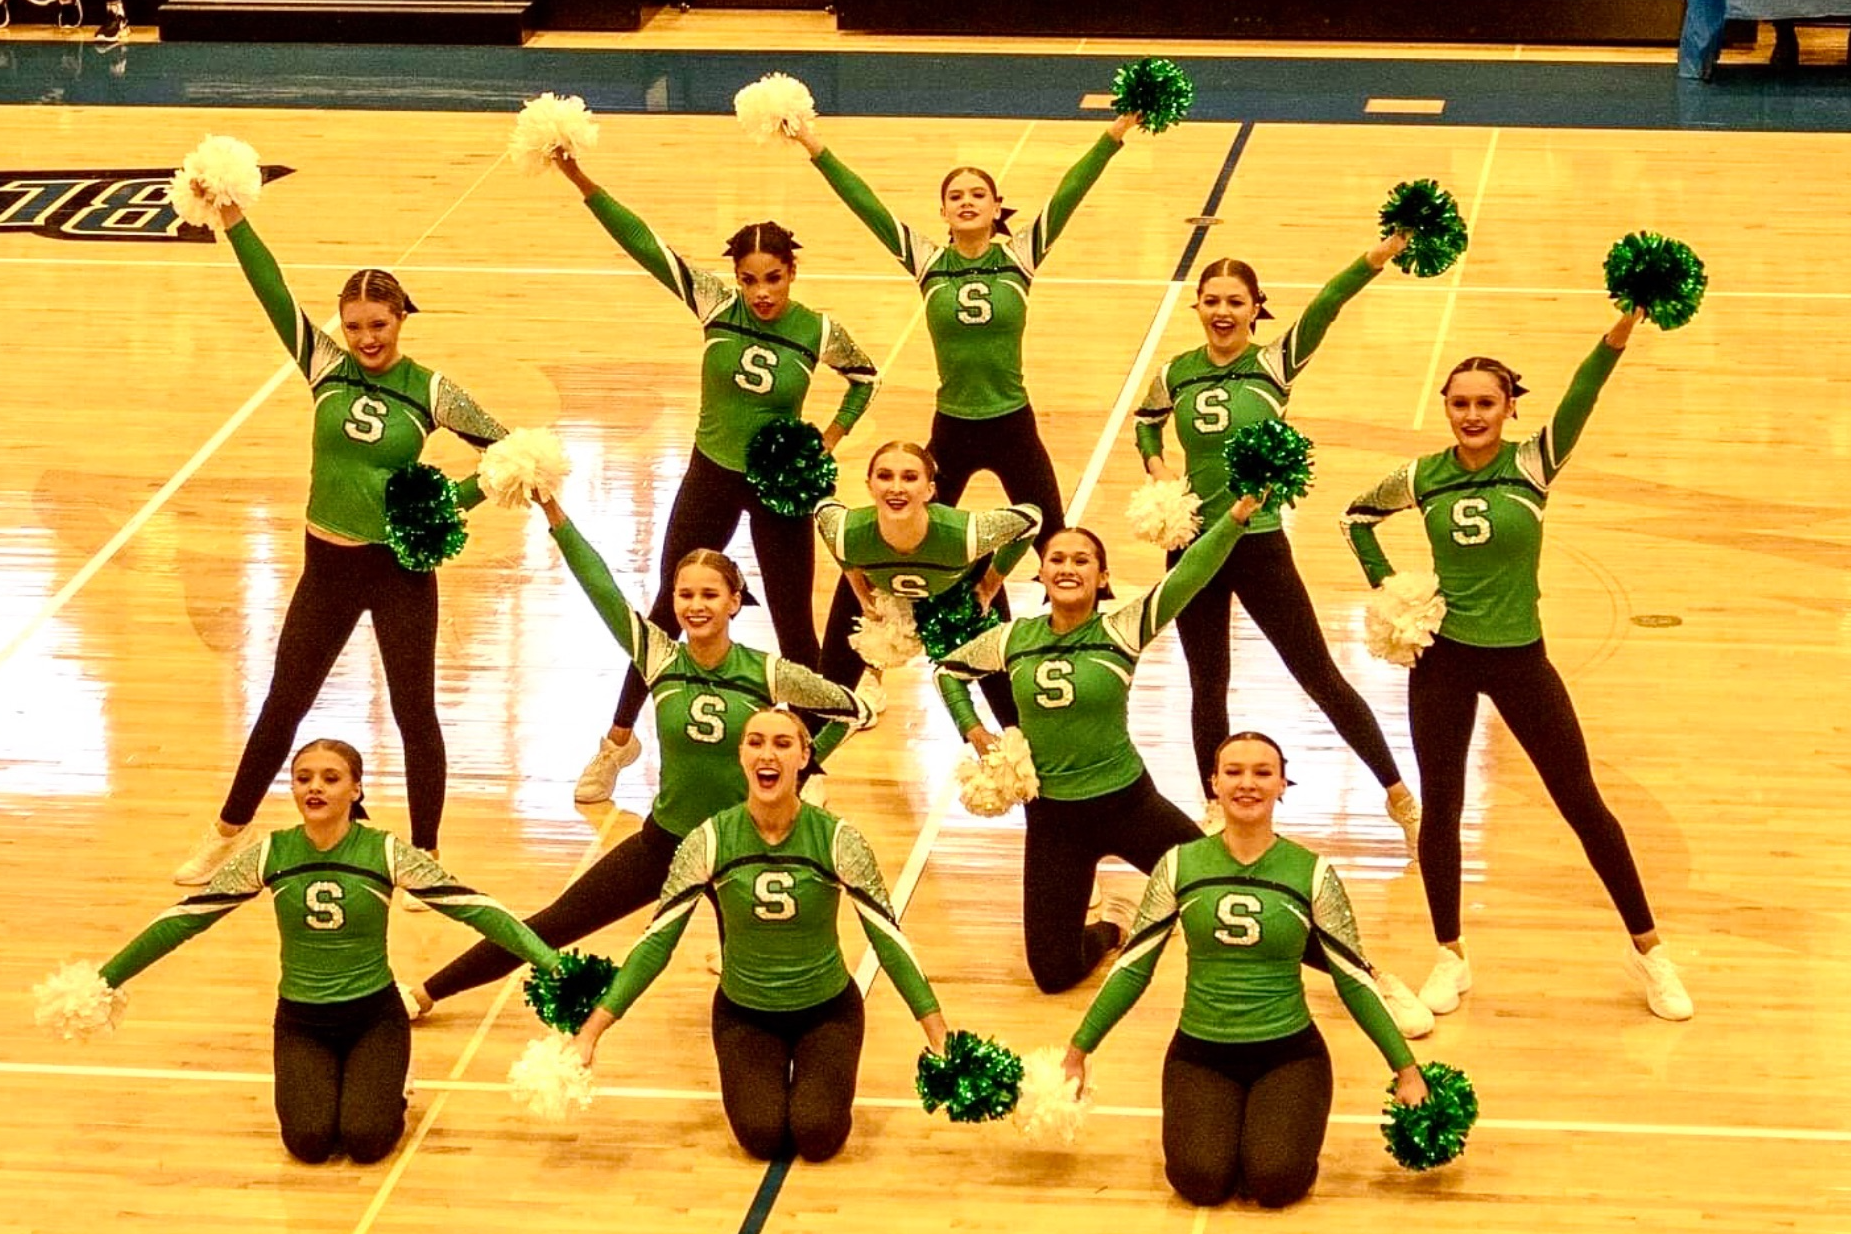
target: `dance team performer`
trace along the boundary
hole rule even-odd
[[[875,504],[855,509],[836,499],[826,499],[815,509],[819,536],[843,571],[827,620],[822,648],[822,672],[829,679],[852,689],[864,668],[850,641],[855,618],[870,611],[879,592],[910,602],[940,595],[982,566],[974,587],[979,602],[989,606],[1000,592],[1005,578],[1026,553],[1040,527],[1040,512],[1033,504],[970,512],[936,502],[937,463],[928,448],[904,440],[883,444],[870,459],[866,484]],[[1016,724],[1015,708],[1005,682],[987,677],[982,684],[999,724],[1006,727]]]
[[[1202,501],[1200,512],[1206,526],[1233,502],[1224,451],[1229,435],[1257,421],[1285,418],[1294,383],[1316,351],[1342,307],[1371,282],[1408,242],[1398,233],[1378,242],[1325,285],[1294,324],[1267,345],[1253,340],[1254,322],[1271,317],[1255,271],[1245,262],[1223,258],[1205,267],[1199,278],[1195,308],[1207,339],[1205,345],[1172,358],[1159,370],[1137,415],[1136,442],[1149,476],[1161,481],[1175,478],[1164,456],[1164,425],[1173,418],[1190,489]],[[1226,563],[1175,619],[1191,682],[1193,743],[1199,775],[1205,786],[1214,773],[1214,752],[1228,731],[1231,602],[1236,596],[1292,674],[1387,791],[1387,812],[1402,828],[1412,849],[1418,835],[1421,805],[1403,781],[1380,726],[1364,699],[1342,676],[1331,655],[1287,539],[1279,510],[1261,509]],[[1173,550],[1168,561],[1174,566],[1182,550]]]
[[[1039,574],[1051,605],[1048,615],[1006,621],[949,654],[939,666],[936,681],[957,728],[981,755],[998,739],[978,721],[967,684],[993,673],[1006,673],[1039,781],[1039,795],[1025,804],[1027,824],[1023,880],[1023,918],[1028,965],[1038,988],[1050,994],[1075,986],[1124,938],[1129,921],[1085,922],[1095,869],[1103,857],[1114,854],[1147,873],[1166,850],[1202,834],[1192,819],[1158,792],[1128,733],[1128,703],[1133,675],[1144,650],[1221,567],[1261,502],[1245,496],[1212,523],[1155,587],[1108,613],[1100,614],[1099,600],[1112,597],[1105,547],[1095,534],[1082,528],[1066,528],[1046,543]]]
[[[554,163],[580,191],[595,217],[626,252],[682,301],[700,322],[707,342],[703,353],[700,410],[688,468],[671,510],[662,550],[658,592],[647,616],[652,625],[666,629],[674,619],[673,570],[695,548],[724,551],[742,516],[747,518],[764,578],[767,604],[783,657],[813,670],[821,659],[811,602],[815,553],[810,517],[783,517],[765,506],[746,478],[746,446],[760,429],[777,418],[799,419],[817,362],[831,366],[849,383],[841,405],[822,438],[831,451],[865,411],[879,384],[875,367],[839,322],[790,298],[798,245],[790,233],[772,221],[744,226],[729,239],[724,254],[733,261],[733,280],[690,265],[640,219],[597,185],[573,158],[561,156]],[[641,755],[633,728],[649,688],[634,667],[627,675],[612,725],[574,789],[581,804],[609,800],[618,773]]]
[[[1462,936],[1460,912],[1460,829],[1467,757],[1480,693],[1491,699],[1579,840],[1632,937],[1627,966],[1644,984],[1649,1008],[1662,1019],[1683,1020],[1693,1015],[1693,1004],[1659,934],[1622,827],[1602,799],[1592,775],[1586,743],[1565,684],[1547,656],[1539,614],[1539,571],[1544,511],[1552,489],[1642,313],[1622,314],[1582,363],[1548,424],[1521,442],[1505,441],[1504,430],[1525,390],[1511,367],[1488,357],[1471,357],[1455,366],[1440,392],[1456,446],[1410,461],[1351,503],[1342,519],[1350,542],[1372,586],[1394,573],[1375,536],[1374,526],[1397,511],[1419,509],[1447,610],[1438,633],[1416,662],[1409,679],[1409,715],[1426,812],[1418,851],[1439,957],[1418,995],[1437,1014],[1455,1010],[1474,979]]]
[[[410,1050],[409,1025],[388,965],[386,939],[388,910],[395,887],[477,930],[487,939],[543,971],[557,967],[558,955],[493,899],[455,881],[425,852],[364,824],[362,756],[345,742],[321,738],[300,748],[291,763],[291,788],[303,824],[269,834],[222,865],[204,892],[190,896],[157,918],[99,970],[111,988],[117,988],[240,905],[271,891],[281,940],[281,978],[275,1024],[275,1105],[285,1147],[303,1162],[321,1163],[339,1150],[362,1165],[390,1154],[403,1133]]]
[[[956,506],[973,474],[986,470],[996,475],[1011,502],[1032,505],[1041,513],[1038,552],[1065,526],[1059,485],[1024,384],[1022,346],[1030,289],[1044,259],[1139,117],[1119,116],[1062,180],[1048,203],[1022,235],[1011,234],[1008,209],[991,174],[977,167],[955,167],[940,184],[940,214],[951,231],[946,245],[899,221],[862,180],[825,147],[806,123],[791,138],[804,147],[828,184],[918,283],[940,380],[927,448],[937,463],[937,501]]]
[[[403,742],[412,843],[430,852],[436,850],[446,791],[447,756],[434,700],[438,589],[435,573],[404,569],[387,545],[384,494],[388,477],[418,460],[427,436],[441,426],[481,449],[507,433],[456,384],[400,353],[399,338],[404,319],[417,309],[393,274],[373,268],[356,271],[338,297],[345,345],[318,329],[293,298],[274,259],[237,206],[225,206],[220,213],[224,233],[273,327],[310,385],[314,408],[304,565],[280,632],[272,681],[220,813],[173,876],[180,885],[200,885],[244,843],[254,812],[287,758],[297,732],[362,613],[370,612],[394,715]],[[482,495],[473,476],[459,484],[462,507],[479,505]]]
[[[1180,1021],[1166,1053],[1162,1076],[1162,1134],[1166,1177],[1179,1195],[1197,1205],[1214,1206],[1240,1193],[1269,1208],[1283,1207],[1307,1195],[1315,1179],[1332,1100],[1333,1076],[1329,1052],[1309,1012],[1301,968],[1311,947],[1320,947],[1340,998],[1395,1072],[1395,1099],[1412,1106],[1426,1099],[1427,1089],[1410,1049],[1375,986],[1343,884],[1328,860],[1273,831],[1274,808],[1286,788],[1285,757],[1270,736],[1244,731],[1221,742],[1212,787],[1227,822],[1222,832],[1196,837],[1167,851],[1152,870],[1130,939],[1071,1040],[1064,1064],[1069,1075],[1084,1087],[1086,1060],[1145,991],[1171,934],[1181,925],[1187,948],[1187,981]]]
[[[793,1151],[808,1161],[824,1161],[838,1153],[849,1133],[864,1026],[862,999],[842,956],[837,929],[839,899],[846,893],[876,954],[934,1049],[941,1053],[947,1030],[937,1000],[900,928],[871,849],[855,827],[798,797],[798,776],[811,757],[811,739],[803,723],[791,713],[765,708],[747,721],[737,756],[749,782],[746,802],[722,810],[695,828],[678,848],[654,918],[578,1036],[582,1057],[589,1066],[599,1040],[662,972],[702,896],[713,896],[722,923],[723,973],[713,999],[712,1030],[725,1112],[738,1143],[752,1156],[769,1160]]]
[[[872,723],[873,715],[856,695],[777,655],[736,644],[730,636],[730,623],[740,607],[745,585],[735,564],[711,549],[694,549],[678,562],[670,594],[685,643],[643,617],[625,599],[604,562],[555,501],[540,502],[569,568],[654,694],[656,731],[662,763],[658,792],[639,830],[605,855],[525,924],[555,948],[571,943],[657,900],[677,847],[702,821],[746,799],[748,782],[738,756],[739,737],[751,716],[768,704],[786,704],[829,722],[816,739],[819,756],[826,756],[850,728]],[[415,1017],[430,1010],[434,1002],[507,975],[517,964],[505,949],[483,942],[407,992],[407,1008]]]

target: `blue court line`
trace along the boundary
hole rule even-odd
[[[0,41],[0,103],[514,112],[523,100],[544,90],[581,95],[596,112],[729,115],[736,90],[770,70],[789,72],[806,81],[825,116],[1076,118],[1082,94],[1105,91],[1120,57],[926,53],[625,51],[504,48],[241,44],[124,44],[107,50],[72,42]],[[1749,69],[1731,71],[1713,84],[1678,79],[1672,64],[1181,57],[1198,91],[1192,117],[1199,120],[1404,125],[1851,132],[1851,74],[1827,69],[1782,76]],[[1369,115],[1364,106],[1373,97],[1443,99],[1441,116]]]
[[[769,1164],[739,1229],[739,1234],[761,1234],[793,1165],[790,1158],[781,1158]],[[1218,209],[1254,128],[1254,124],[1243,122],[1233,140],[1199,214],[1205,219],[1213,217]],[[1186,277],[1194,262],[1210,225],[1205,222],[1195,226],[1186,244],[1171,281],[1180,281]]]

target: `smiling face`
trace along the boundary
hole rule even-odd
[[[771,321],[782,315],[790,303],[791,285],[795,275],[795,266],[770,253],[754,252],[738,259],[735,264],[735,273],[741,296],[755,317],[763,321]]]
[[[725,636],[728,632],[731,618],[738,613],[743,599],[718,570],[709,565],[689,564],[681,567],[676,574],[673,602],[675,618],[691,643],[698,643]]]
[[[1042,557],[1039,579],[1054,604],[1065,606],[1095,605],[1100,588],[1109,581],[1100,549],[1089,535],[1069,528],[1050,538]]]
[[[1218,753],[1212,785],[1216,797],[1229,824],[1271,824],[1274,807],[1286,787],[1283,761],[1278,751],[1267,741],[1245,738],[1227,742]]]
[[[868,480],[869,491],[881,513],[897,517],[905,517],[915,513],[935,496],[935,484],[930,475],[930,469],[924,461],[909,451],[895,447],[876,456],[871,465]]]
[[[973,170],[961,170],[950,177],[943,187],[941,199],[941,212],[955,237],[978,236],[987,237],[993,234],[1001,209],[1001,199],[993,183],[985,175]]]
[[[1222,275],[1205,280],[1199,290],[1195,308],[1209,343],[1219,350],[1232,351],[1244,348],[1250,338],[1252,327],[1261,307],[1250,288],[1238,276]]]
[[[400,355],[398,341],[405,315],[384,303],[356,298],[340,305],[341,322],[347,348],[364,370],[374,373],[384,372],[398,362]]]
[[[292,764],[291,775],[292,795],[305,824],[334,824],[346,819],[361,790],[360,782],[354,777],[346,759],[334,750],[317,747],[303,751]]]
[[[809,736],[802,723],[791,712],[769,711],[758,712],[747,721],[739,749],[739,758],[746,775],[750,798],[762,805],[787,805],[798,793],[798,776],[811,757]]]
[[[1498,375],[1488,371],[1462,371],[1452,375],[1441,394],[1448,420],[1459,446],[1469,455],[1482,456],[1500,446],[1505,422],[1514,411],[1514,402],[1507,395]]]

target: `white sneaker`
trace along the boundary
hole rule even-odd
[[[1411,1040],[1422,1038],[1432,1033],[1436,1022],[1433,1010],[1423,1003],[1401,979],[1389,972],[1377,970],[1374,975],[1377,989],[1397,1028],[1404,1038]]]
[[[1460,1004],[1460,996],[1469,991],[1472,985],[1472,973],[1469,960],[1446,947],[1439,947],[1435,965],[1423,983],[1418,995],[1419,1001],[1437,1015],[1452,1013]]]
[[[619,774],[625,768],[637,761],[642,751],[642,743],[633,733],[628,743],[620,748],[607,737],[601,739],[598,751],[584,769],[575,786],[574,799],[581,804],[594,804],[610,800]]]
[[[1406,848],[1410,859],[1418,859],[1418,843],[1422,817],[1419,799],[1411,795],[1398,805],[1395,798],[1391,796],[1386,801],[1386,811],[1391,820],[1398,824],[1404,833]]]
[[[826,775],[818,773],[810,776],[804,783],[799,793],[800,800],[820,809],[826,808],[829,796]]]
[[[253,829],[247,824],[230,836],[221,836],[216,823],[207,823],[205,832],[173,874],[172,881],[181,886],[196,886],[208,884],[218,869],[254,837]]]
[[[425,1013],[412,987],[402,982],[397,982],[396,987],[409,1020],[417,1022]]]
[[[1684,986],[1675,964],[1669,957],[1664,946],[1659,944],[1643,955],[1629,947],[1626,953],[1627,968],[1643,983],[1649,1008],[1654,1015],[1669,1021],[1689,1020],[1694,1015],[1694,1004]]]

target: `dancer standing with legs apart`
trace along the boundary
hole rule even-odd
[[[1024,385],[1022,351],[1030,288],[1043,260],[1139,116],[1121,115],[1063,179],[1044,209],[1021,235],[1011,235],[1008,209],[991,174],[976,167],[955,167],[941,182],[941,215],[951,231],[946,245],[898,221],[862,180],[826,148],[807,124],[799,124],[794,135],[832,188],[919,284],[939,375],[936,409],[927,448],[938,463],[938,501],[955,506],[977,471],[994,472],[1011,502],[1035,505],[1042,515],[1038,552],[1065,526],[1059,485]]]
[[[1099,600],[1112,597],[1104,545],[1084,528],[1066,528],[1046,543],[1039,577],[1049,596],[1049,615],[1005,622],[950,653],[939,667],[936,680],[959,731],[981,755],[998,740],[978,719],[966,684],[993,673],[1006,673],[1039,781],[1039,795],[1027,802],[1023,892],[1025,942],[1030,972],[1041,991],[1055,993],[1077,985],[1124,936],[1130,914],[1111,904],[1126,920],[1085,921],[1094,872],[1101,858],[1114,854],[1147,873],[1165,851],[1202,833],[1185,813],[1159,794],[1129,735],[1128,708],[1132,676],[1144,650],[1222,567],[1261,500],[1245,496],[1211,524],[1156,586],[1106,615],[1099,612]]]
[[[1409,682],[1409,714],[1426,809],[1419,860],[1440,954],[1419,995],[1438,1014],[1453,1011],[1473,983],[1460,920],[1460,828],[1467,757],[1480,693],[1490,697],[1578,838],[1634,940],[1627,965],[1643,981],[1652,1013],[1670,1020],[1688,1019],[1694,1008],[1674,965],[1659,944],[1654,919],[1622,827],[1603,801],[1593,778],[1584,737],[1565,686],[1546,654],[1538,608],[1543,512],[1551,492],[1641,314],[1625,313],[1584,360],[1549,423],[1523,442],[1505,442],[1503,432],[1525,390],[1507,364],[1476,356],[1457,365],[1440,391],[1456,447],[1414,459],[1350,504],[1342,522],[1372,586],[1394,573],[1375,537],[1374,526],[1399,510],[1420,510],[1447,610],[1437,636],[1415,663]]]
[[[627,253],[682,301],[700,322],[707,341],[703,356],[700,412],[688,468],[671,510],[660,562],[659,586],[647,620],[664,629],[674,620],[673,569],[694,549],[725,550],[742,516],[747,517],[781,654],[790,661],[814,670],[821,658],[812,609],[815,549],[810,516],[784,516],[767,507],[747,480],[746,448],[758,431],[777,419],[799,419],[817,362],[829,364],[849,383],[839,410],[822,435],[825,449],[832,451],[864,412],[879,385],[875,367],[838,322],[791,299],[798,243],[774,221],[743,226],[728,242],[724,254],[733,261],[734,281],[691,266],[635,215],[598,186],[571,157],[559,155],[554,162],[582,194],[595,217]],[[634,667],[627,675],[612,726],[574,789],[581,804],[609,800],[619,772],[642,753],[632,730],[649,688]]]
[[[417,461],[427,436],[441,426],[481,449],[507,433],[456,384],[402,355],[398,341],[404,319],[417,309],[392,273],[376,269],[357,270],[342,288],[339,303],[345,345],[316,328],[286,287],[280,269],[238,207],[226,206],[219,212],[225,234],[266,314],[311,388],[314,412],[304,565],[280,633],[272,682],[218,819],[173,876],[180,885],[200,885],[245,842],[248,824],[286,759],[295,735],[362,613],[370,612],[395,719],[403,742],[412,843],[428,852],[436,849],[446,793],[447,755],[434,701],[438,590],[435,573],[406,570],[386,543],[385,489],[389,476]],[[483,499],[474,476],[459,484],[459,504],[468,509]]]
[[[603,1033],[628,1010],[662,971],[704,894],[714,899],[722,926],[724,972],[713,999],[712,1028],[724,1109],[737,1141],[752,1156],[768,1160],[793,1153],[813,1162],[834,1157],[848,1137],[864,1027],[863,1001],[843,958],[837,928],[839,902],[846,893],[879,960],[936,1052],[942,1053],[947,1029],[937,1001],[898,924],[872,851],[854,826],[798,798],[798,774],[811,758],[810,737],[802,722],[788,712],[766,708],[748,720],[737,755],[749,786],[745,803],[721,811],[697,827],[678,847],[655,917],[577,1037],[587,1066]]]
[[[360,822],[364,818],[361,756],[345,742],[323,739],[304,745],[292,762],[292,791],[303,825],[270,834],[231,859],[207,887],[164,913],[99,970],[111,991],[267,888],[272,894],[282,943],[279,999],[275,1022],[275,1104],[285,1147],[302,1162],[321,1163],[338,1151],[363,1165],[391,1153],[404,1130],[410,1030],[387,963],[387,913],[394,888],[401,888],[437,911],[471,926],[494,944],[546,972],[557,967],[559,956],[492,899],[453,880],[424,852]]]
[[[937,596],[973,575],[976,600],[988,607],[1000,593],[1006,576],[1025,555],[1040,526],[1040,510],[1029,504],[968,513],[936,502],[937,463],[930,450],[911,442],[893,441],[882,445],[870,460],[867,481],[874,505],[855,509],[831,498],[819,504],[816,515],[820,537],[843,571],[826,623],[822,652],[823,676],[852,688],[862,673],[863,663],[850,640],[856,617],[873,620],[879,594],[907,604]],[[1018,718],[1005,681],[987,677],[981,685],[1000,725],[1015,726]]]
[[[1301,969],[1311,947],[1320,949],[1342,1002],[1396,1072],[1395,1100],[1413,1106],[1427,1099],[1426,1083],[1375,986],[1343,884],[1329,861],[1273,831],[1273,809],[1287,786],[1284,756],[1270,736],[1244,731],[1219,744],[1211,786],[1226,818],[1225,829],[1167,850],[1151,873],[1130,939],[1072,1039],[1064,1063],[1069,1076],[1084,1088],[1086,1059],[1145,991],[1171,934],[1181,925],[1187,946],[1187,981],[1180,1023],[1167,1051],[1162,1076],[1162,1135],[1166,1177],[1178,1194],[1195,1205],[1215,1206],[1240,1193],[1268,1208],[1284,1207],[1307,1195],[1315,1179],[1332,1100],[1333,1078],[1329,1052],[1309,1012]]]
[[[1158,372],[1137,415],[1136,442],[1151,478],[1164,482],[1175,478],[1163,455],[1163,426],[1173,418],[1185,459],[1188,487],[1201,501],[1200,515],[1208,524],[1233,502],[1224,451],[1229,435],[1252,423],[1285,417],[1293,386],[1343,306],[1371,282],[1408,242],[1398,233],[1379,242],[1324,286],[1296,323],[1267,345],[1252,339],[1254,322],[1271,317],[1253,269],[1244,262],[1223,258],[1208,265],[1198,279],[1196,310],[1207,338],[1206,345],[1173,358]],[[1214,751],[1228,732],[1230,604],[1236,596],[1278,653],[1289,671],[1387,791],[1387,812],[1404,830],[1411,851],[1417,840],[1421,807],[1403,781],[1380,726],[1363,697],[1341,676],[1325,641],[1276,509],[1262,509],[1224,566],[1176,619],[1191,681],[1193,743],[1199,774],[1205,786],[1214,773]],[[1172,550],[1168,561],[1174,566],[1182,550]]]
[[[746,720],[767,703],[785,703],[829,722],[815,740],[820,755],[826,755],[853,726],[870,724],[873,715],[856,695],[783,658],[733,643],[729,623],[739,610],[744,584],[734,563],[714,550],[696,549],[677,562],[670,596],[685,643],[642,617],[624,598],[605,564],[555,501],[540,502],[567,564],[655,695],[657,734],[662,760],[659,791],[640,829],[599,860],[526,924],[555,948],[575,941],[655,901],[667,877],[676,847],[700,822],[745,799],[748,785],[736,751]],[[429,1011],[434,1002],[507,975],[516,965],[504,950],[483,943],[468,951],[420,985],[406,990],[407,1010],[416,1016]]]

